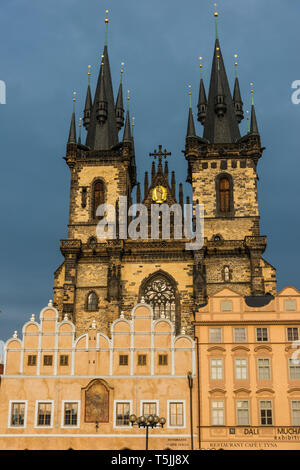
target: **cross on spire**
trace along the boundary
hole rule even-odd
[[[156,160],[157,156],[159,160],[159,165],[161,165],[162,161],[162,157],[166,158],[166,157],[171,155],[171,152],[167,152],[167,151],[165,148],[163,152],[162,149],[162,145],[159,145],[158,148],[158,153],[156,149],[155,149],[153,153],[149,153],[150,158],[151,157],[154,157]]]

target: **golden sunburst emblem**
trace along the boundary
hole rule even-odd
[[[164,203],[166,201],[167,197],[167,189],[164,187],[160,185],[153,188],[152,195],[152,199],[155,203],[160,204]]]

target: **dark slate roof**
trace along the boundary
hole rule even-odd
[[[76,130],[75,117],[75,113],[73,110],[71,121],[69,135],[68,139],[68,143],[76,143]]]
[[[240,139],[240,133],[234,107],[224,63],[218,38],[216,40],[212,65],[210,85],[208,99],[207,110],[204,128],[203,138],[208,140],[211,143],[234,143]],[[224,96],[224,100],[226,107],[226,111],[224,117],[218,117],[215,111],[216,98],[221,91]],[[220,59],[216,59],[218,55]]]
[[[107,46],[105,44],[103,55],[103,65],[101,65],[96,90],[91,115],[91,119],[87,134],[86,145],[95,150],[107,150],[118,144],[118,134],[116,121],[114,99],[112,82],[109,61]],[[104,95],[107,102],[107,107],[108,117],[102,126],[97,120],[97,104]],[[101,85],[103,79],[105,91]]]

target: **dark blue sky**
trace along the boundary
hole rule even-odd
[[[67,236],[69,185],[69,171],[63,159],[72,109],[72,91],[77,90],[77,119],[82,111],[87,85],[87,65],[92,64],[92,84],[94,88],[104,41],[104,11],[110,8],[109,41],[109,54],[116,95],[121,61],[125,61],[124,85],[131,90],[131,114],[136,117],[135,144],[139,180],[143,182],[143,173],[152,166],[148,153],[161,144],[172,152],[168,169],[176,170],[177,182],[185,181],[186,165],[182,152],[185,140],[188,106],[187,86],[191,83],[193,92],[193,108],[195,117],[199,80],[199,56],[203,56],[205,82],[207,89],[214,44],[213,2],[208,0],[183,2],[179,0],[112,0],[104,2],[97,0],[11,0],[0,5],[0,79],[5,81],[7,88],[7,105],[0,105],[0,177],[1,243],[0,279],[0,338],[6,340],[27,321],[32,313],[38,314],[52,296],[53,273],[62,261],[58,241]],[[219,36],[230,82],[234,81],[234,54],[238,53],[240,85],[246,110],[250,105],[250,82],[255,82],[255,104],[263,145],[267,148],[258,166],[261,232],[269,237],[265,258],[277,268],[278,290],[289,284],[299,288],[299,156],[300,107],[291,103],[291,83],[300,78],[299,47],[299,25],[300,5],[298,0],[247,0],[219,0]],[[245,120],[240,128],[245,134],[247,129]],[[202,128],[198,122],[197,133],[202,136]]]

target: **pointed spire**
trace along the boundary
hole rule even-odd
[[[148,181],[148,172],[145,172],[144,183],[144,200],[147,197],[149,184]]]
[[[87,135],[86,144],[88,146],[93,150],[107,150],[114,146],[118,143],[118,130],[116,121],[114,96],[109,61],[107,43],[107,33],[108,19],[106,16],[105,21],[105,41],[104,50],[101,59],[101,65],[91,113],[90,122]]]
[[[164,173],[165,177],[168,179],[169,170],[168,169],[168,162],[169,161],[165,160]]]
[[[131,125],[130,120],[129,105],[130,97],[129,95],[130,91],[128,90],[127,102],[127,106],[126,119],[123,137],[123,142],[132,142]]]
[[[73,95],[73,109],[70,127],[68,140],[68,144],[76,144],[76,132],[75,115],[75,104],[76,100],[75,95],[76,97],[76,93],[74,90]]]
[[[175,175],[175,171],[172,171],[171,182],[171,189],[173,197],[175,198],[176,190],[176,184]]]
[[[194,121],[192,109],[191,100],[191,87],[189,84],[189,111],[188,120],[187,133],[187,137],[192,137],[196,136],[195,126]]]
[[[88,84],[86,98],[84,112],[83,124],[86,129],[88,129],[90,122],[92,106],[92,101],[90,85],[90,78],[91,74],[90,69],[91,69],[91,65],[88,65]]]
[[[118,131],[123,127],[124,123],[124,116],[123,97],[122,77],[124,71],[123,69],[124,63],[123,61],[121,64],[121,75],[119,89],[115,108],[116,118],[117,125]]]
[[[181,182],[179,185],[179,203],[181,206],[183,210],[183,186]]]
[[[81,131],[82,123],[82,119],[80,116],[79,120],[79,124],[78,126],[79,130],[78,135],[78,139],[77,143],[80,144],[81,144]]]
[[[152,164],[151,173],[151,184],[156,174],[155,162],[153,160]]]
[[[242,101],[240,89],[239,82],[237,74],[237,65],[238,67],[237,58],[237,54],[235,54],[235,80],[233,96],[233,100],[235,108],[235,112],[239,124],[244,118],[243,107],[243,101]]]
[[[199,91],[198,106],[197,104],[198,110],[197,120],[203,125],[205,121],[207,108],[207,100],[205,88],[202,75],[202,66],[203,68],[202,61],[202,57],[199,57],[200,63],[200,84]]]
[[[254,104],[252,104],[251,111],[251,120],[250,133],[252,134],[259,135],[259,133],[257,121],[255,109]]]
[[[137,183],[136,199],[137,203],[139,204],[141,201],[141,196],[140,183]]]
[[[240,139],[240,133],[236,116],[235,109],[228,82],[226,71],[218,38],[215,41],[214,55],[213,59],[209,91],[203,137],[211,143],[233,143]]]

